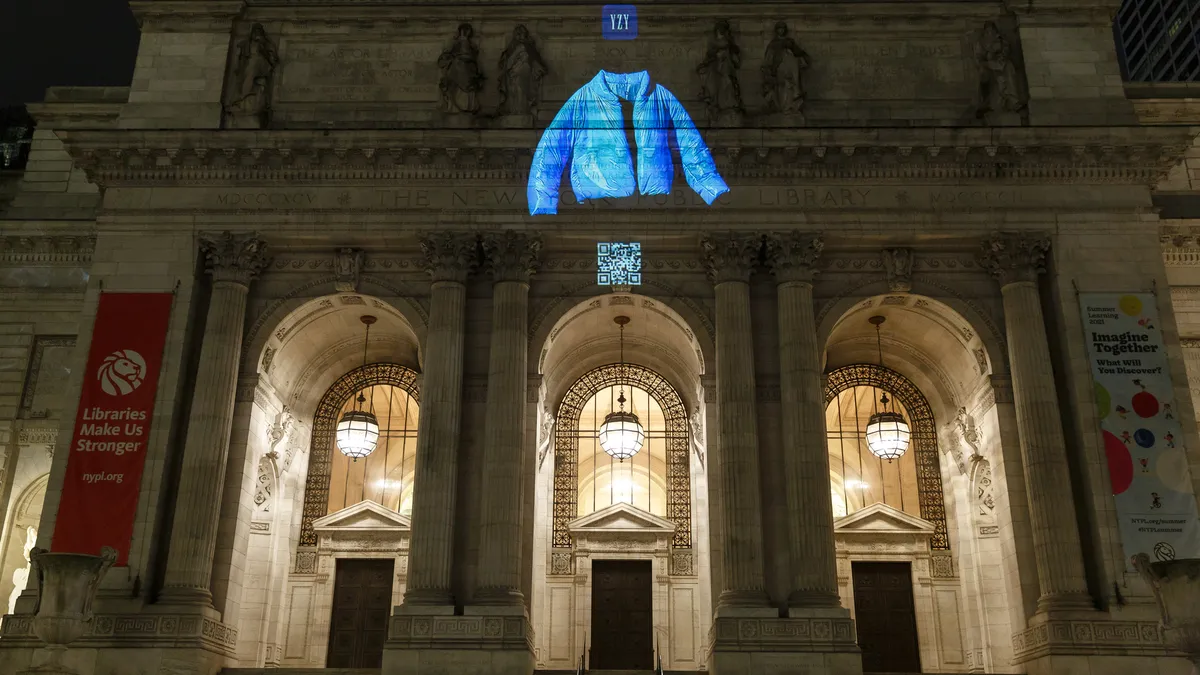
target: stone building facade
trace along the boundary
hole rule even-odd
[[[1122,85],[1110,33],[1115,0],[681,5],[646,0],[632,12],[578,4],[186,0],[132,3],[143,33],[130,88],[56,88],[31,109],[39,123],[26,172],[0,220],[0,497],[0,596],[10,601],[0,634],[0,672],[24,672],[48,658],[33,632],[38,582],[27,561],[74,515],[59,508],[73,474],[68,462],[81,399],[96,377],[87,367],[101,298],[125,292],[173,294],[129,541],[99,587],[89,628],[65,654],[80,675],[216,673],[223,669],[376,667],[386,674],[510,674],[623,666],[725,674],[903,672],[1185,675],[1191,665],[1166,643],[1152,592],[1129,565],[1100,428],[1079,293],[1154,293],[1186,461],[1179,467],[1194,498],[1200,443],[1191,399],[1200,390],[1197,219],[1200,183],[1194,91]],[[530,186],[548,124],[579,95],[588,124],[629,137],[644,178],[656,132],[641,115],[665,95],[594,93],[642,70],[672,94],[672,188],[579,200],[564,181],[551,213],[531,215]],[[646,424],[645,450],[625,463],[608,460],[595,437],[617,391]],[[864,456],[863,424],[885,393],[913,431],[907,454],[891,463]],[[375,409],[384,431],[373,455],[351,462],[337,450],[336,423],[357,405]],[[619,277],[633,258],[598,257],[620,243],[640,243],[640,278]],[[696,191],[706,155],[728,191]],[[612,126],[605,104],[632,121]]]

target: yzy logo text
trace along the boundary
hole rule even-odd
[[[604,39],[615,40],[631,40],[637,37],[638,33],[636,5],[604,5],[602,13],[602,31]]]

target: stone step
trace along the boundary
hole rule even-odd
[[[218,675],[380,675],[381,669],[377,668],[223,668]]]

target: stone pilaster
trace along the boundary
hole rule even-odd
[[[777,301],[780,361],[781,416],[785,481],[787,501],[791,581],[788,605],[797,608],[840,608],[836,573],[832,505],[829,494],[829,469],[824,426],[824,399],[821,381],[820,352],[813,309],[813,279],[817,272],[816,264],[824,245],[821,237],[792,232],[768,236],[767,261],[777,281]]]
[[[478,580],[473,604],[523,608],[524,600],[521,591],[521,529],[523,465],[522,460],[525,420],[528,338],[528,304],[529,280],[537,269],[541,243],[538,238],[510,231],[485,236],[483,242],[486,264],[493,278],[493,308],[486,404],[481,523]]]
[[[1050,240],[1017,235],[994,235],[984,242],[981,262],[1001,284],[1015,407],[1026,483],[1039,584],[1038,611],[1043,613],[1059,610],[1092,610],[1093,606],[1087,590],[1075,505],[1072,498],[1064,435],[1037,279],[1043,271]]]
[[[432,277],[429,328],[427,332],[417,448],[408,579],[404,605],[424,606],[433,605],[450,606],[454,604],[452,589],[452,557],[461,412],[466,289],[465,281],[477,262],[477,236],[443,232],[424,237],[421,242],[425,267]]]
[[[768,606],[764,580],[759,454],[749,279],[758,262],[762,244],[762,236],[750,234],[725,234],[703,239],[702,244],[705,260],[715,287],[716,305],[717,397],[720,440],[718,454],[723,532],[724,537],[721,593],[717,602],[718,616],[742,608],[764,608]]]
[[[210,606],[212,601],[210,586],[232,423],[236,383],[249,284],[266,265],[265,243],[255,235],[225,233],[200,237],[200,244],[213,285],[201,348],[200,359],[189,416],[164,585],[160,597],[163,604],[192,604]]]

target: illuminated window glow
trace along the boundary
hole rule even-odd
[[[867,443],[866,432],[870,416],[882,408],[877,402],[884,390],[868,386],[856,386],[844,390],[828,403],[826,414],[827,444],[830,467],[831,495],[835,517],[846,516],[873,504],[881,502],[917,517],[921,516],[915,452],[908,452],[890,463],[873,455]],[[888,391],[889,407],[907,418],[907,412],[892,393]]]
[[[641,243],[632,243],[599,243],[597,250],[597,281],[598,285],[626,286],[641,285]]]
[[[389,509],[408,515],[411,511],[416,455],[418,404],[403,388],[387,385],[377,385],[360,390],[367,399],[359,408],[374,413],[378,422],[379,434],[375,451],[354,463],[335,448],[333,452],[329,488],[328,514],[369,499]],[[339,420],[347,411],[354,410],[359,392],[355,392],[338,413]]]

